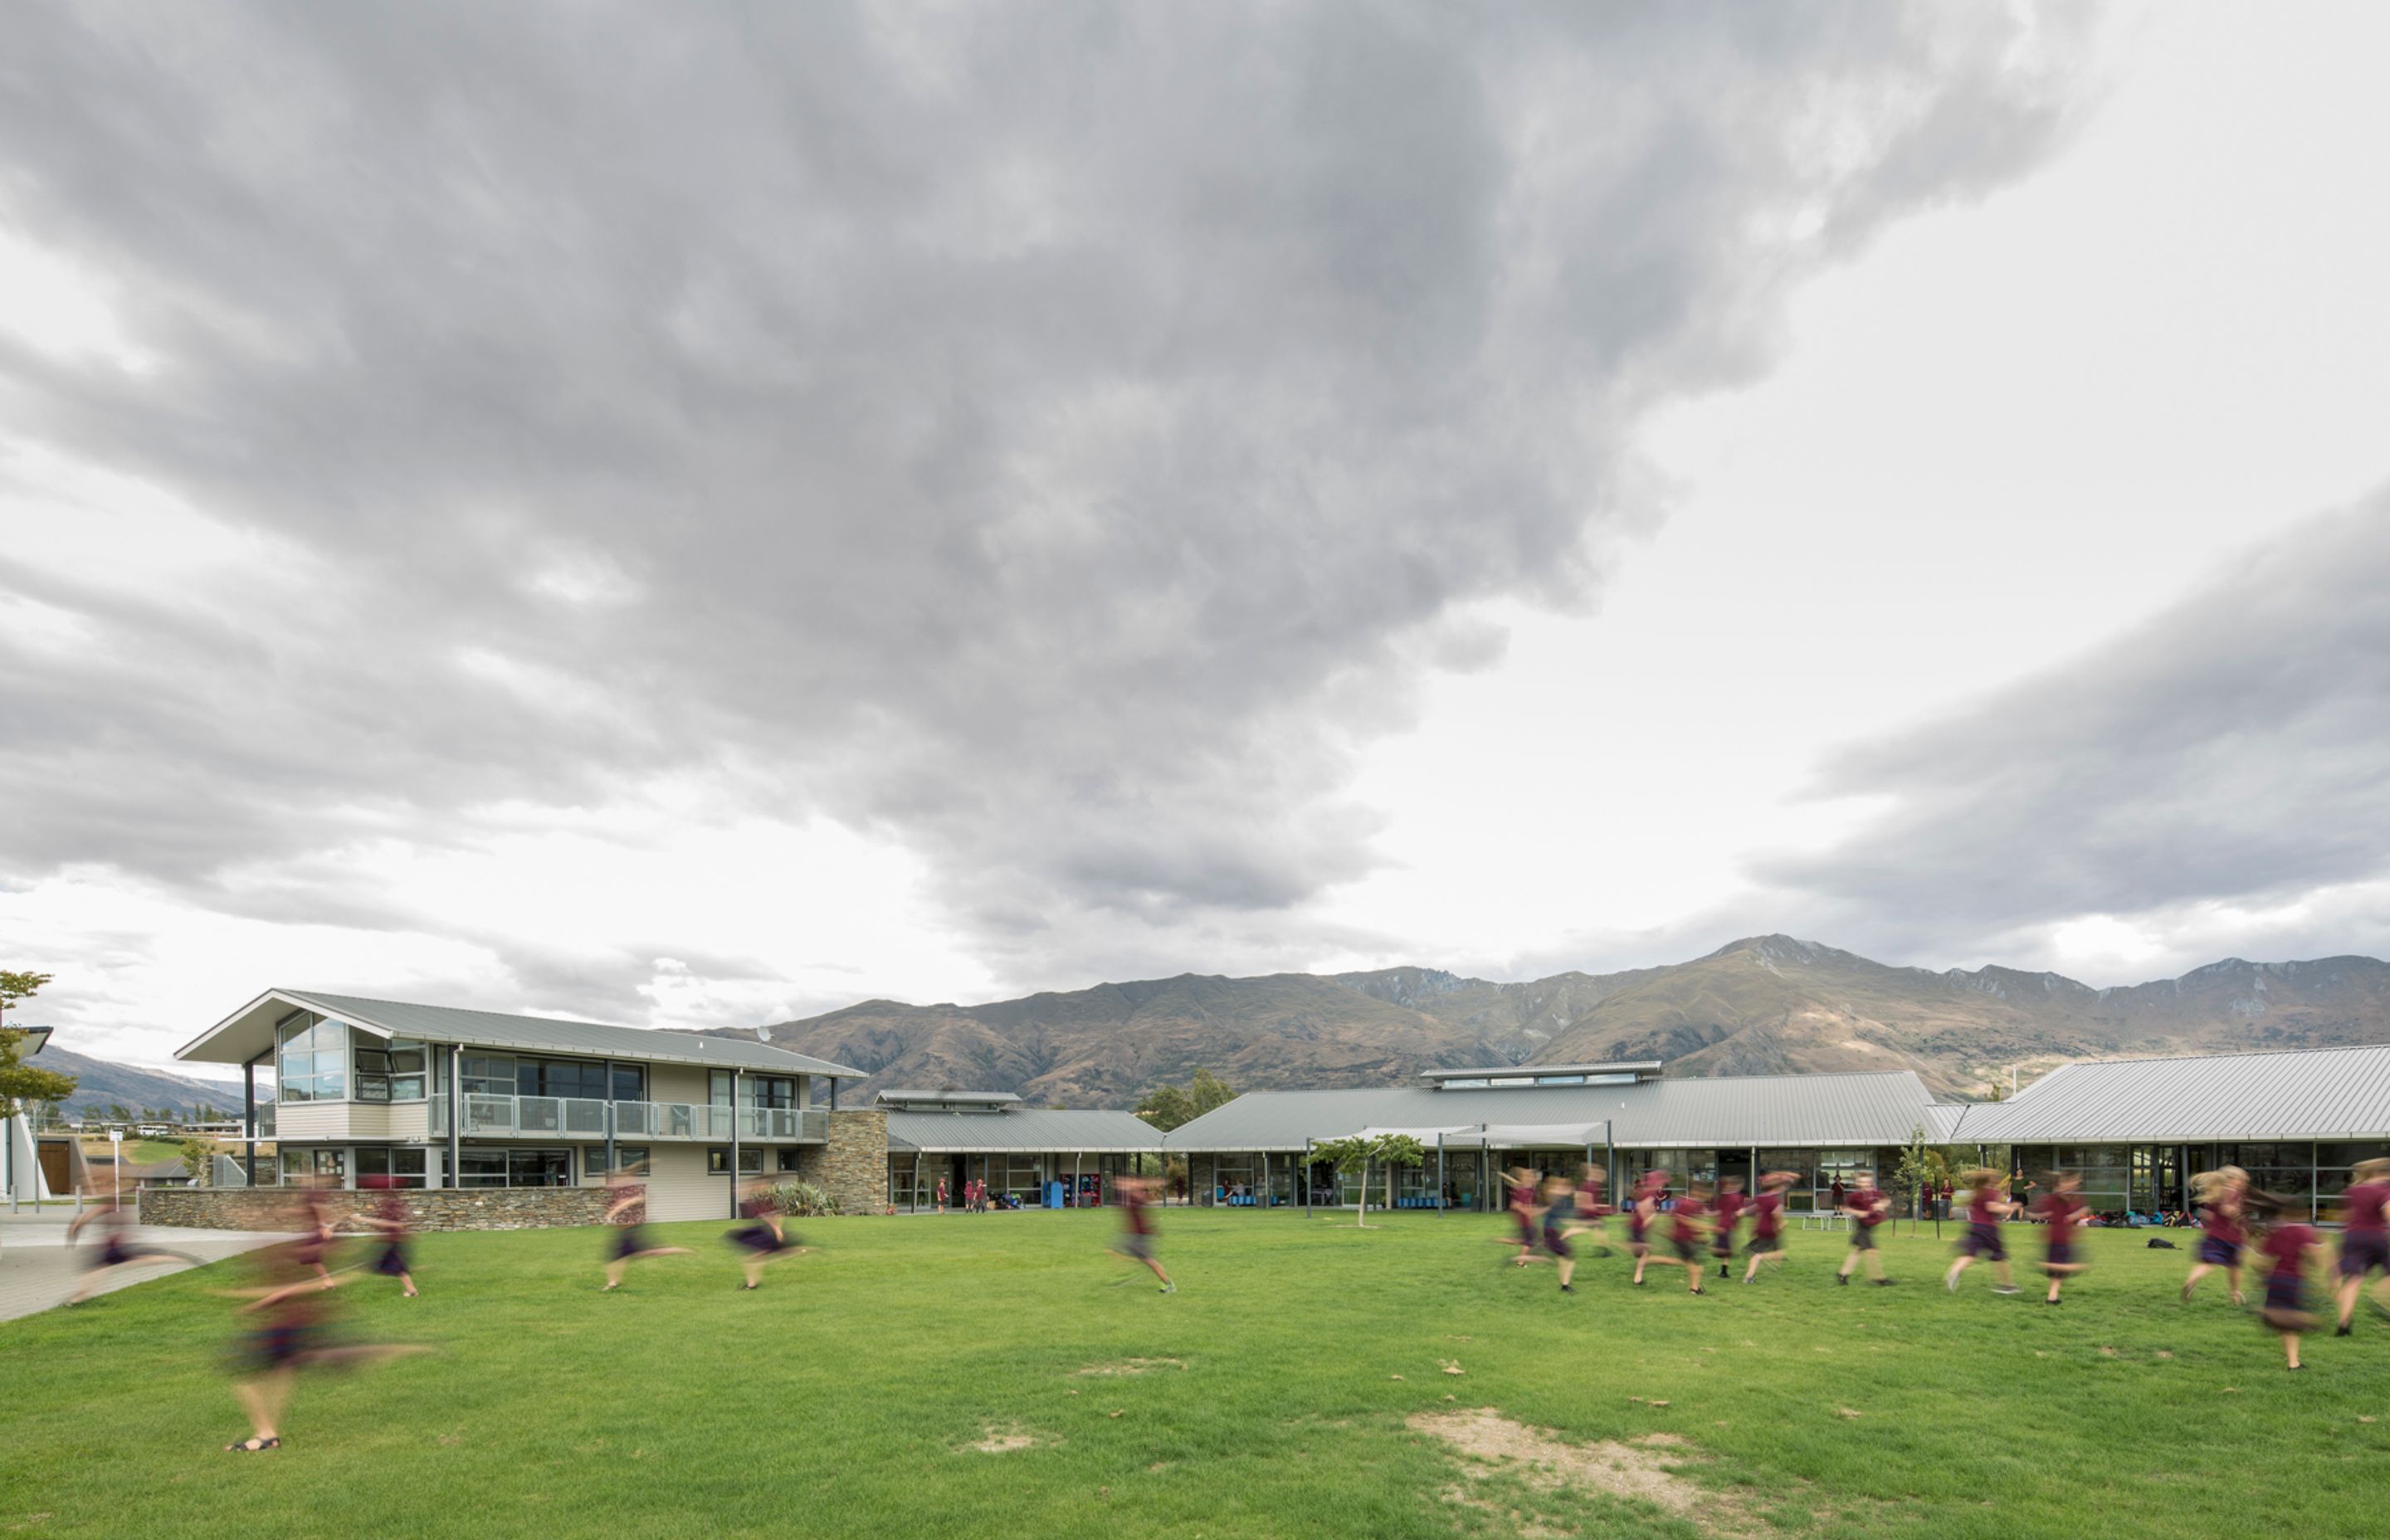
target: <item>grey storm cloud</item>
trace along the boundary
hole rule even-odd
[[[2270,906],[2390,874],[2390,490],[2353,507],[2308,521],[2251,553],[2183,600],[2069,664],[1992,695],[1943,720],[1882,741],[1854,747],[1821,772],[1818,795],[1885,797],[1885,812],[1828,852],[1770,862],[1757,874],[1797,897],[1796,911],[1863,915],[1886,945],[1949,956],[1977,938],[2085,916],[2176,916],[2203,902]],[[2346,951],[2344,914],[2314,936],[2284,935],[2280,944]]]
[[[1977,194],[2037,164],[2075,121],[2074,12],[1947,6],[1104,6],[1042,1],[966,7],[528,6],[35,6],[15,13],[0,62],[0,216],[97,283],[148,368],[0,344],[0,422],[23,441],[162,487],[215,526],[259,535],[292,565],[173,607],[14,564],[8,583],[81,618],[93,638],[64,658],[0,635],[9,731],[0,737],[0,851],[19,875],[94,863],[238,908],[236,871],[336,869],[352,841],[472,840],[511,806],[586,806],[653,775],[718,773],[760,809],[889,830],[929,859],[943,896],[997,956],[1050,956],[1078,926],[1129,937],[1183,923],[1252,927],[1369,866],[1370,816],[1341,796],[1352,745],[1405,719],[1418,673],[1490,655],[1459,610],[1492,597],[1578,607],[1658,510],[1637,489],[1630,438],[1652,408],[1763,369],[1787,289],[1908,210]]]

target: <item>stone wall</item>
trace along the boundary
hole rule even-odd
[[[409,1225],[419,1230],[505,1230],[599,1224],[610,1199],[604,1187],[525,1187],[462,1189],[399,1189],[392,1193],[335,1190],[322,1194],[328,1211],[343,1219],[353,1213],[372,1213],[386,1197],[396,1197],[405,1208]],[[279,1189],[156,1188],[139,1192],[139,1221],[153,1226],[245,1230],[280,1230],[289,1227],[290,1194]]]
[[[803,1147],[795,1177],[823,1187],[837,1200],[843,1214],[876,1214],[887,1207],[888,1149],[886,1110],[875,1108],[830,1112],[829,1116],[829,1133],[827,1144]]]

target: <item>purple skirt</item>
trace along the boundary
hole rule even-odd
[[[2202,1264],[2215,1266],[2230,1267],[2238,1266],[2240,1260],[2240,1249],[2238,1245],[2210,1235],[2204,1236],[2199,1243],[2197,1260]]]
[[[2390,1238],[2381,1232],[2345,1232],[2343,1237],[2339,1256],[2339,1270],[2344,1277],[2360,1277],[2375,1268],[2390,1272]]]

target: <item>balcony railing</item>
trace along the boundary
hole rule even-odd
[[[528,1137],[551,1136],[595,1142],[608,1136],[608,1110],[612,1109],[612,1136],[619,1140],[685,1139],[726,1142],[733,1137],[733,1108],[697,1104],[466,1094],[462,1097],[459,1133],[465,1136]],[[735,1125],[739,1141],[826,1142],[829,1135],[828,1113],[825,1109],[737,1109]],[[448,1101],[443,1095],[430,1100],[430,1132],[444,1136],[449,1131]]]

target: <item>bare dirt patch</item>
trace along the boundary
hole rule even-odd
[[[1086,1367],[1073,1372],[1074,1377],[1113,1377],[1137,1375],[1165,1369],[1185,1370],[1185,1361],[1169,1357],[1137,1357]]]
[[[1689,1441],[1670,1433],[1652,1433],[1624,1442],[1570,1444],[1549,1433],[1513,1422],[1491,1407],[1413,1414],[1407,1426],[1439,1438],[1479,1463],[1462,1468],[1473,1480],[1503,1471],[1543,1492],[1568,1487],[1651,1503],[1669,1513],[1688,1517],[1718,1534],[1743,1533],[1748,1517],[1730,1497],[1703,1487],[1669,1469],[1696,1457]]]
[[[982,1438],[967,1445],[971,1450],[992,1454],[1009,1452],[1037,1446],[1049,1441],[1032,1432],[1018,1423],[987,1425],[983,1430]]]

